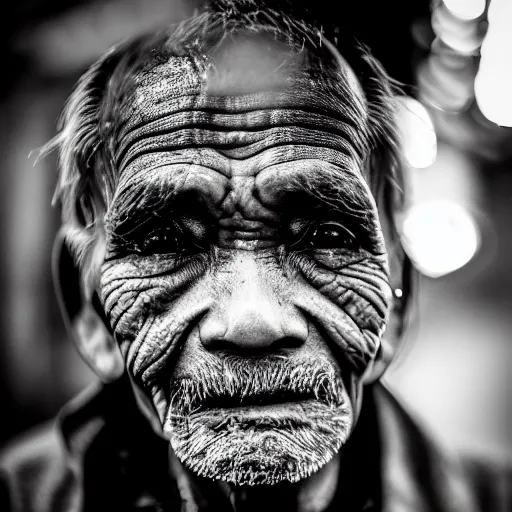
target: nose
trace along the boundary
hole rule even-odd
[[[230,273],[231,278],[229,287],[224,286],[224,291],[219,301],[203,319],[199,326],[199,336],[204,347],[212,351],[216,350],[247,355],[254,355],[278,352],[299,347],[307,340],[308,329],[306,320],[286,296],[278,291],[273,283],[272,272],[265,272],[264,266],[250,257],[241,257]]]

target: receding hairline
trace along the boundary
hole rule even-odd
[[[234,1],[229,13],[206,11],[164,31],[133,38],[114,48],[100,59],[82,76],[68,102],[61,118],[60,133],[46,148],[59,148],[59,174],[54,199],[61,202],[63,223],[94,236],[94,228],[100,226],[113,196],[117,181],[111,142],[119,127],[116,122],[119,112],[120,98],[128,94],[134,77],[141,72],[150,74],[155,66],[164,62],[172,55],[191,55],[199,71],[205,48],[213,48],[232,32],[243,31],[268,33],[297,50],[305,48],[320,72],[316,78],[326,77],[332,69],[339,70],[339,52],[333,52],[320,29],[266,5],[262,9],[254,2],[245,2],[241,13]],[[368,113],[369,142],[364,165],[375,198],[383,198],[386,215],[391,216],[394,209],[400,207],[402,194],[400,187],[402,177],[397,162],[397,139],[390,99],[397,89],[381,66],[364,47],[343,37],[343,45],[336,44],[362,86]],[[254,4],[255,9],[249,13],[244,11],[249,3]],[[338,64],[333,67],[333,55],[337,56]],[[321,58],[327,56],[328,66]]]
[[[158,120],[159,130],[172,129],[173,115],[183,110],[203,114],[216,111],[228,114],[236,114],[243,110],[301,108],[332,117],[340,122],[340,131],[347,125],[346,135],[360,158],[369,148],[369,128],[367,124],[366,98],[363,89],[350,65],[327,40],[312,49],[328,56],[320,65],[311,55],[312,48],[301,48],[285,39],[283,34],[261,33],[237,28],[233,33],[225,35],[213,44],[211,38],[207,47],[196,41],[193,48],[185,41],[181,47],[173,43],[173,50],[164,50],[171,35],[166,36],[153,48],[152,57],[131,76],[131,84],[119,83],[119,80],[111,80],[106,91],[105,109],[102,118],[103,126],[116,126],[111,136],[104,132],[103,138],[111,140],[112,161],[119,165],[117,149],[123,144],[127,133]],[[167,127],[163,128],[167,116]]]
[[[48,147],[58,146],[60,150],[60,174],[55,197],[62,200],[63,208],[63,219],[78,220],[73,211],[85,210],[87,223],[92,225],[98,213],[108,205],[116,180],[112,141],[120,129],[119,122],[123,101],[137,87],[135,77],[150,77],[158,66],[168,61],[170,57],[186,56],[195,68],[196,75],[205,70],[205,52],[212,51],[233,34],[240,33],[269,34],[295,51],[304,51],[314,66],[314,77],[316,81],[332,84],[336,81],[332,74],[333,70],[340,71],[351,90],[362,89],[365,93],[354,95],[360,100],[365,98],[370,119],[366,126],[370,132],[368,154],[382,143],[393,149],[394,130],[389,110],[382,101],[392,93],[385,72],[361,48],[349,51],[351,63],[356,63],[356,73],[351,66],[323,36],[321,30],[277,12],[258,10],[249,14],[235,15],[208,11],[184,21],[168,30],[131,39],[115,48],[94,64],[82,78],[71,96],[61,119],[61,132]],[[370,73],[362,84],[356,77],[363,69]],[[85,202],[77,195],[86,192]],[[328,56],[328,66],[320,57]],[[99,210],[94,202],[99,199]],[[382,80],[372,78],[373,73]],[[389,137],[385,131],[389,126]]]

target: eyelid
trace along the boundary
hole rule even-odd
[[[191,226],[190,223],[185,223],[176,221],[172,221],[169,226],[163,227],[159,229],[169,229],[173,230],[175,235],[180,238],[186,244],[192,245],[199,248],[204,248],[204,245],[206,245],[206,229],[202,230],[197,229],[197,225]]]
[[[327,221],[329,222],[324,222],[319,224],[317,227],[324,226],[333,225],[337,227],[338,228],[340,228],[346,232],[355,240],[357,239],[354,233],[350,230],[344,224],[333,221]]]
[[[150,249],[148,253],[147,245],[151,238],[161,236],[168,233],[175,239],[178,248],[177,253],[187,252],[191,247],[202,248],[193,235],[188,233],[177,221],[173,220],[159,226],[154,226],[140,236],[135,243],[139,254],[151,253]]]
[[[181,231],[198,241],[203,242],[207,239],[210,226],[205,224],[194,218],[190,217],[181,217],[179,222],[175,221]]]
[[[312,221],[302,220],[294,220],[289,223],[289,229],[293,236],[296,236],[301,234],[306,230],[312,225],[316,223]]]
[[[163,224],[158,226],[152,226],[150,230],[143,234],[143,238],[146,239],[155,234],[156,233],[167,231],[174,231],[179,234],[183,234],[183,231],[180,225],[174,221],[172,221],[167,224]]]
[[[303,240],[317,223],[309,221],[300,220],[289,223],[289,228],[291,235],[292,242],[289,246],[290,248],[294,248],[300,245]]]

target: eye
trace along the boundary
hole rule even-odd
[[[158,228],[160,229],[153,230],[139,245],[141,252],[145,254],[153,254],[174,253],[179,252],[181,243],[181,234],[178,234],[176,228]]]
[[[355,248],[357,245],[357,240],[354,234],[341,224],[330,222],[324,223],[312,227],[306,236],[304,242],[311,247],[317,249]]]
[[[172,226],[157,228],[150,231],[144,239],[138,243],[139,251],[143,255],[162,254],[181,254],[189,252],[196,252],[203,249],[192,236],[185,233],[178,224]]]

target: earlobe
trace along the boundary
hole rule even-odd
[[[95,308],[92,300],[85,299],[81,288],[80,274],[67,247],[63,236],[59,235],[55,241],[52,266],[56,294],[63,320],[66,328],[82,357],[100,379],[104,382],[111,382],[119,378],[124,373],[124,362],[119,348],[103,317]]]
[[[396,343],[396,339],[390,339],[392,335],[385,333],[381,341],[374,363],[366,372],[363,378],[363,383],[364,385],[372,383],[379,379],[390,365],[395,353]]]

